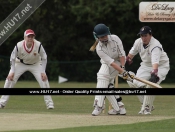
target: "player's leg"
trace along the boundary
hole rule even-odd
[[[39,84],[41,88],[50,88],[50,86],[48,80],[44,81],[42,81],[40,69],[41,69],[41,65],[40,64],[36,64],[34,65],[30,65],[29,70],[34,76]],[[49,95],[44,95],[44,99],[47,109],[53,109],[54,108],[54,104],[51,96]]]
[[[154,110],[153,101],[154,103],[155,97],[154,95],[149,96],[151,95],[145,95],[144,98],[142,107],[140,112],[138,113],[141,114],[151,114],[151,111]],[[169,70],[169,68],[167,67],[159,67],[158,74],[158,75],[160,79],[159,78],[159,82],[156,82],[159,84],[164,80]],[[146,88],[151,88],[151,86],[147,85]]]
[[[109,82],[111,82],[111,78],[112,79],[118,74],[116,70],[112,69],[114,71],[111,71],[110,67],[108,65],[104,64],[103,63],[98,73],[97,74],[97,88],[108,88]],[[103,107],[102,107],[104,103],[105,96],[99,96],[101,97],[95,96],[95,101],[93,102],[97,102],[97,105],[95,107],[94,112],[93,110],[92,115],[99,115],[102,111]],[[113,109],[114,111],[115,109],[116,114],[118,114],[116,113],[122,114],[122,112],[120,113],[120,111],[119,104],[122,106],[125,105],[121,102],[118,104],[117,99],[114,95],[109,96],[109,95],[107,96],[106,97],[112,105]],[[98,104],[98,102],[99,102],[101,103]],[[126,112],[125,113],[126,115]]]
[[[109,110],[108,113],[110,115],[118,115],[118,114],[122,115],[126,115],[126,110],[124,106],[124,104],[121,100],[123,99],[118,95],[114,95],[116,96],[107,96],[108,99],[112,105],[113,109]]]
[[[107,88],[109,83],[110,76],[109,75],[109,68],[106,64],[102,64],[100,69],[98,73],[97,74],[97,84],[96,88]],[[101,114],[103,108],[102,108],[104,103],[105,95],[96,95],[94,101],[94,106],[93,104],[94,108],[94,111],[93,109],[92,115],[96,116],[100,114]]]
[[[125,115],[126,113],[126,111],[123,103],[121,102],[122,98],[118,95],[107,95],[106,98],[108,99],[112,106],[112,109],[108,111],[108,114],[113,115],[122,114],[120,115]],[[108,86],[108,88],[114,88],[114,79],[116,76],[117,74],[118,76],[118,71],[113,68],[114,67],[109,67],[109,71],[110,77],[109,82],[110,82]],[[120,65],[117,61],[116,63],[119,65]]]
[[[161,65],[158,69],[158,73],[159,81],[156,83],[159,84],[163,81],[164,81],[170,69],[169,67],[161,67]]]
[[[136,76],[137,77],[142,78],[148,80],[149,80],[151,74],[150,73],[152,69],[151,67],[142,66],[141,65],[137,71]],[[130,82],[128,83],[130,87],[132,85],[133,87],[140,88],[146,88],[147,85],[143,83],[136,80],[133,80],[132,84]],[[145,95],[137,95],[138,98],[141,104],[141,108],[143,106],[144,96]]]
[[[116,115],[120,114],[121,115],[125,115],[126,114],[126,110],[124,106],[124,103],[122,101],[122,97],[121,97],[118,95],[114,95],[115,100],[114,98],[115,101],[114,101],[114,106],[111,104],[113,108],[110,110],[108,112],[109,115]],[[108,87],[109,88],[114,88],[114,84],[113,86],[114,81],[113,83],[111,82]],[[113,102],[113,100],[111,101],[109,102]],[[116,103],[117,101],[117,105],[116,107]]]
[[[13,81],[8,80],[6,79],[4,86],[4,88],[13,88],[17,81],[20,76],[26,71],[26,67],[22,64],[20,63],[16,63],[15,66],[15,72],[14,76]],[[2,95],[0,99],[0,108],[4,108],[8,101],[10,96],[8,95]],[[9,75],[11,72],[12,71],[9,71]]]
[[[93,116],[97,116],[97,115],[101,114],[102,110],[104,109],[103,105],[104,103],[105,95],[95,95],[94,104],[93,103],[94,109],[92,113]]]
[[[145,115],[150,114],[151,114],[151,111],[154,110],[153,101],[154,103],[155,96],[153,95],[146,95],[142,96],[144,97],[142,106],[141,107],[141,111],[137,114],[147,114]],[[146,88],[151,88],[151,86],[147,85]]]
[[[126,114],[126,110],[124,106],[124,102],[123,104],[122,99],[119,95],[114,95],[115,101],[115,103],[118,103],[113,105],[118,105],[119,109],[119,112],[115,107],[117,106],[112,107],[114,108],[110,110],[109,109],[108,114],[113,115],[120,114],[121,115],[125,115]],[[115,78],[118,74],[118,71],[116,70],[112,67],[109,68],[110,75],[111,79],[110,77],[110,84],[108,85],[112,85],[108,88],[114,88],[114,82]],[[121,65],[120,62],[116,61],[117,64],[120,65]]]
[[[138,88],[137,85],[136,85],[132,82],[131,81],[127,81],[128,84],[130,88]],[[137,95],[138,98],[142,105],[144,97],[143,95],[142,95]]]
[[[0,99],[0,108],[4,108],[8,101],[10,96],[8,95],[2,95]],[[4,86],[4,88],[13,88],[14,86],[14,81],[11,81],[6,79]]]

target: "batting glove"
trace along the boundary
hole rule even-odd
[[[126,58],[126,63],[129,65],[133,63],[133,61],[128,55]]]
[[[148,80],[154,83],[156,83],[161,79],[157,76],[158,72],[158,69],[154,69],[151,73],[151,78]]]
[[[131,81],[133,80],[133,76],[130,75],[129,72],[125,71],[124,72],[119,74],[119,76],[123,78],[124,80]]]

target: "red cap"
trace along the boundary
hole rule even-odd
[[[35,34],[33,30],[29,29],[28,29],[24,32],[24,36],[29,36],[27,35],[33,34],[35,37]]]

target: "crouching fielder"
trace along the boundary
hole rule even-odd
[[[166,75],[167,75],[170,68],[169,67],[169,59],[166,53],[167,52],[164,52],[163,48],[159,41],[152,36],[152,31],[150,27],[149,26],[145,26],[141,28],[139,33],[137,33],[141,36],[135,42],[128,55],[126,61],[129,64],[131,64],[133,59],[135,55],[139,53],[141,60],[142,60],[141,65],[137,71],[136,76],[137,77],[145,79],[150,81],[154,83],[160,84],[164,79],[165,81]],[[152,96],[146,95],[144,96],[138,96],[138,98],[142,105],[141,110],[139,113],[140,114],[151,114],[151,112],[154,108],[153,106],[153,102],[155,98],[155,96]],[[133,82],[127,81],[130,87],[141,88],[151,88],[150,86],[135,80]]]
[[[125,61],[125,51],[124,51],[122,43],[119,37],[115,35],[111,35],[108,28],[105,24],[99,24],[94,27],[94,31],[93,33],[96,40],[96,41],[92,47],[91,47],[90,51],[94,51],[96,47],[96,51],[99,56],[101,59],[101,66],[99,71],[97,74],[97,84],[96,88],[108,88],[110,83],[114,84],[114,79],[118,73],[120,73],[124,79],[131,79],[128,75],[128,71],[127,73],[124,69]],[[93,116],[95,116],[99,115],[102,111],[104,107],[103,106],[105,97],[107,98],[112,105],[113,109],[112,108],[109,112],[108,110],[108,114],[113,114],[117,115],[118,114],[125,115],[126,113],[126,111],[123,103],[122,102],[122,98],[118,95],[106,95],[108,96],[102,95],[96,95],[94,101],[94,105],[93,105],[95,108],[93,112],[92,113]]]
[[[35,34],[33,30],[29,29],[24,32],[24,40],[18,42],[13,51],[11,54],[10,60],[11,64],[11,68],[9,73],[6,79],[5,83],[4,88],[13,88],[18,79],[24,72],[28,71],[32,73],[38,82],[41,88],[50,88],[47,76],[45,72],[45,70],[47,62],[47,56],[45,51],[43,47],[40,42],[35,39]],[[44,95],[44,99],[46,104],[47,109],[52,109],[54,108],[54,104],[50,95]],[[7,103],[7,102],[9,99],[9,95],[2,95],[2,97],[0,99],[0,108],[4,108]],[[41,60],[42,58],[42,62]]]

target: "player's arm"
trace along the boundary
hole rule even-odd
[[[123,70],[119,65],[114,62],[114,59],[113,59],[109,56],[102,50],[97,50],[97,53],[102,60],[109,66],[111,66],[118,71],[119,71],[120,74]]]
[[[158,67],[159,63],[162,50],[161,48],[157,47],[156,47],[152,50],[151,54],[151,58],[152,66],[151,79],[150,77],[149,81],[156,83],[159,81],[158,72]]]
[[[138,52],[138,48],[140,44],[140,39],[137,39],[134,43],[133,47],[131,48],[126,58],[126,61],[129,65],[132,64],[134,56],[137,54],[138,54],[139,50]]]
[[[129,53],[128,52],[128,56],[126,57],[128,57],[132,60],[134,57],[134,55],[133,55]]]
[[[116,41],[118,42],[117,46],[119,54],[119,57],[121,65],[122,68],[125,69],[126,57],[126,56],[122,42],[120,38],[118,37],[116,37]]]
[[[41,73],[41,77],[43,81],[46,81],[47,80],[47,76],[45,72],[46,67],[47,63],[47,55],[42,45],[41,46],[39,53],[41,57],[42,61]]]
[[[41,73],[45,73],[45,71],[47,63],[47,55],[42,45],[41,46],[39,53],[41,57],[42,61],[42,64]]]
[[[119,75],[120,73],[123,79],[128,79],[129,81],[130,77],[128,76],[128,72],[127,72],[117,64],[113,61],[115,60],[113,59],[106,54],[103,50],[97,50],[97,53],[102,60],[107,64],[109,65],[107,66],[112,66],[113,68],[119,72]]]
[[[137,50],[135,45],[134,45],[129,52],[126,58],[126,62],[127,60],[128,64],[131,64],[134,57],[138,52],[138,50]]]
[[[119,58],[120,60],[121,66],[124,70],[125,69],[125,65],[126,59],[125,58],[127,57],[123,56]]]
[[[11,67],[9,75],[8,74],[7,79],[12,81],[14,76],[15,70],[15,60],[17,56],[17,48],[16,45],[12,52],[10,57],[10,61]]]
[[[124,71],[124,69],[122,68],[114,62],[113,61],[110,65],[120,73],[123,73]]]

